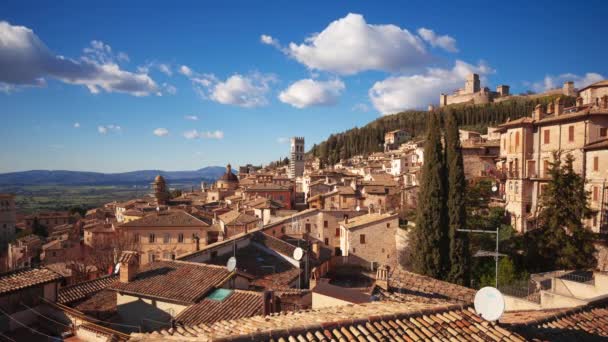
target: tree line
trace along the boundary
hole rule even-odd
[[[405,129],[415,137],[422,137],[426,128],[428,111],[409,110],[379,118],[362,127],[356,127],[340,133],[330,135],[327,140],[313,146],[308,153],[315,157],[319,157],[324,164],[332,165],[343,159],[347,159],[356,155],[366,155],[383,150],[384,136],[386,132],[398,129]],[[513,99],[495,103],[474,105],[468,104],[452,105],[438,109],[440,115],[445,115],[446,110],[451,110],[462,128],[483,132],[490,126],[495,126],[507,121],[530,115],[537,104],[547,105],[549,102],[553,102],[558,95],[552,95],[535,98],[526,97]],[[572,97],[563,97],[566,106],[574,105],[576,99]]]

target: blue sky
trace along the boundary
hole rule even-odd
[[[608,9],[607,2],[579,2],[531,1],[501,3],[465,2],[455,5],[429,1],[289,1],[246,1],[138,2],[104,2],[100,8],[89,8],[84,2],[70,1],[48,2],[4,1],[0,15],[0,115],[4,123],[0,128],[4,148],[0,149],[0,172],[34,169],[60,169],[114,172],[142,169],[184,170],[224,164],[265,163],[288,154],[287,136],[305,136],[308,148],[333,133],[364,124],[384,114],[407,108],[424,108],[429,103],[438,101],[439,92],[457,89],[466,73],[474,70],[482,75],[482,84],[493,88],[499,84],[509,84],[515,94],[529,89],[540,91],[573,79],[579,87],[607,76],[605,58],[608,48],[603,15]]]

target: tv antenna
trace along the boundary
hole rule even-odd
[[[504,312],[505,308],[505,301],[503,296],[499,290],[493,287],[484,287],[477,292],[474,299],[474,307],[476,312],[484,319],[488,321],[497,321],[501,317]]]

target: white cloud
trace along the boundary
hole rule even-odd
[[[153,131],[153,134],[160,137],[164,137],[169,135],[169,131],[165,128],[158,128]]]
[[[305,108],[311,106],[326,106],[335,104],[345,87],[344,83],[341,80],[337,79],[326,81],[319,81],[311,79],[302,79],[292,84],[286,89],[279,94],[280,101],[291,105],[297,108]]]
[[[85,85],[91,93],[98,93],[102,90],[109,92],[120,92],[138,96],[145,96],[158,93],[158,85],[145,73],[135,73],[123,70],[117,64],[129,57],[125,53],[114,54],[110,46],[99,41],[92,41],[89,47],[84,49],[84,55],[77,59],[68,58],[53,54],[31,29],[23,26],[14,26],[5,21],[0,21],[0,84],[7,84],[13,86],[44,86],[46,77],[54,78],[68,84]]]
[[[274,74],[263,74],[258,72],[254,72],[247,75],[235,74],[229,77],[224,81],[219,80],[215,75],[198,73],[187,67],[183,70],[179,71],[188,77],[193,84],[195,91],[204,99],[214,101],[223,104],[234,105],[247,108],[259,107],[268,104],[266,96],[270,89],[270,85],[278,80]]]
[[[394,76],[381,81],[376,82],[369,91],[369,96],[373,105],[380,113],[387,114],[392,114],[407,109],[422,108],[429,104],[438,102],[439,96],[442,92],[446,93],[463,86],[465,80],[467,75],[473,72],[480,74],[483,80],[486,79],[482,76],[495,72],[482,61],[476,66],[457,60],[452,69],[428,68],[426,73],[408,76]]]
[[[117,125],[111,124],[109,125],[101,125],[97,127],[98,133],[105,135],[109,133],[117,133],[121,131],[121,127]]]
[[[224,134],[223,131],[218,130],[205,132],[201,131],[200,132],[195,129],[194,130],[190,130],[183,133],[183,136],[188,139],[206,138],[207,139],[217,139],[219,140],[224,138]]]
[[[416,35],[395,25],[376,25],[368,24],[362,15],[349,13],[346,17],[333,21],[322,32],[309,36],[302,44],[291,43],[284,49],[286,53],[311,69],[323,70],[348,75],[367,70],[380,70],[392,72],[418,70],[429,62],[433,57],[427,53],[423,40]],[[266,39],[270,42],[277,43],[275,39]]]
[[[199,117],[196,115],[187,115],[184,117],[186,120],[197,121],[199,120]]]
[[[570,73],[566,73],[556,76],[550,75],[546,75],[542,82],[540,81],[529,84],[535,92],[543,92],[552,89],[559,88],[563,86],[564,82],[569,81],[573,81],[576,88],[582,88],[590,84],[603,80],[605,78],[601,74],[593,72],[589,72],[584,75],[578,75]]]
[[[169,65],[161,63],[161,64],[158,65],[159,70],[168,76],[172,76],[173,73]]]
[[[184,75],[189,77],[190,76],[192,75],[192,70],[187,66],[183,65],[179,68],[179,72]]]
[[[290,142],[290,139],[286,137],[278,137],[277,139],[277,143],[281,144],[285,144]]]
[[[370,109],[368,105],[364,103],[356,103],[352,108],[353,111],[366,112],[368,112]]]
[[[456,45],[456,40],[450,36],[446,35],[438,36],[433,30],[425,28],[418,29],[418,33],[422,39],[428,42],[431,46],[435,47],[439,47],[447,51],[452,52],[458,52]]]
[[[75,122],[73,125],[74,128],[80,128],[81,126],[79,122]]]
[[[162,87],[165,94],[175,95],[177,93],[177,89],[176,87],[172,85],[167,83],[163,83]]]
[[[260,41],[264,44],[273,46],[281,50],[283,50],[278,40],[269,35],[263,34],[260,37]]]

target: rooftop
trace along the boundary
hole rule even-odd
[[[371,214],[363,215],[348,219],[349,220],[340,222],[346,229],[350,229],[357,228],[364,225],[381,222],[388,219],[393,219],[397,218],[397,214],[386,213],[382,214],[378,213],[373,213]]]
[[[58,292],[57,302],[61,304],[66,304],[78,301],[86,298],[108,287],[118,279],[118,275],[108,275],[110,276],[105,276],[95,279],[87,281],[74,285],[62,288]]]
[[[195,217],[181,210],[170,210],[157,213],[152,213],[139,219],[122,224],[119,226],[123,228],[144,227],[201,227],[201,228],[210,226],[206,222],[202,221]]]
[[[333,307],[316,310],[283,313],[267,316],[258,316],[231,321],[217,322],[213,324],[181,327],[148,334],[132,334],[132,341],[157,341],[161,340],[204,341],[220,340],[225,341],[258,341],[263,340],[292,341],[375,341],[394,340],[398,341],[465,340],[490,341],[525,341],[520,335],[502,328],[496,324],[485,321],[481,318],[469,307],[420,304],[413,303],[406,305],[395,303],[384,303],[375,302],[363,304]]]
[[[219,216],[219,219],[227,225],[244,225],[256,222],[260,220],[260,219],[254,216],[234,210],[233,210]]]
[[[143,266],[137,274],[135,279],[127,283],[121,282],[116,282],[107,288],[120,292],[136,296],[149,297],[176,302],[183,304],[193,304],[204,296],[211,290],[216,287],[220,286],[229,278],[231,274],[224,266],[220,266],[198,263],[179,261],[168,261],[164,260]]]
[[[239,290],[218,289],[201,301],[187,308],[176,317],[177,322],[190,325],[203,324],[209,324],[224,320],[230,320],[259,315],[264,314],[264,305],[263,292],[259,292]],[[218,294],[215,292],[223,292]]]
[[[0,295],[39,285],[61,280],[63,276],[47,268],[33,268],[31,269],[22,269],[5,273],[0,275]]]

